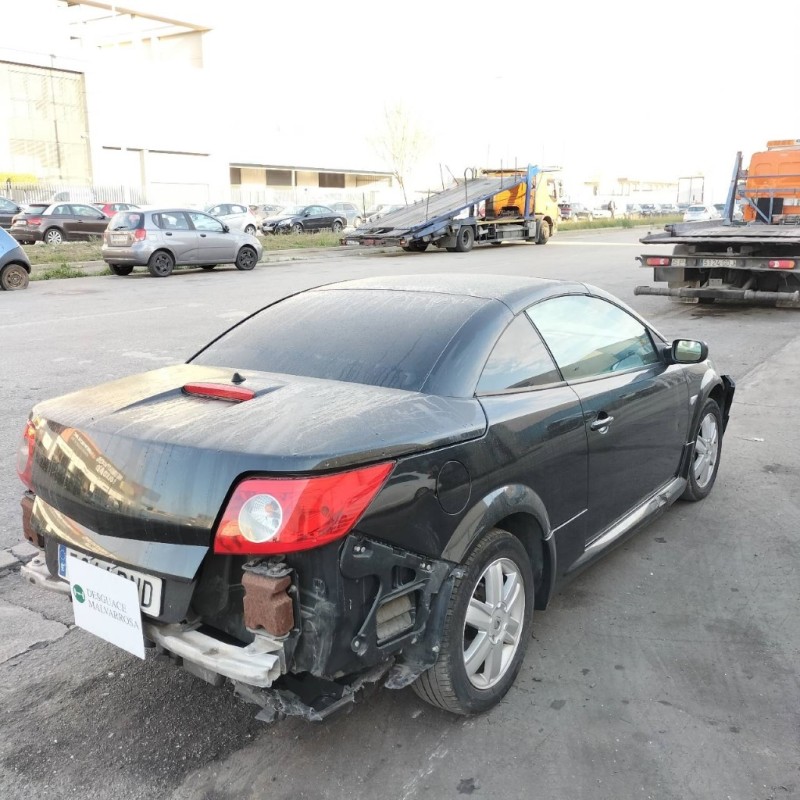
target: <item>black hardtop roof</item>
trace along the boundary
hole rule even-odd
[[[446,274],[404,275],[369,278],[324,285],[317,290],[381,290],[444,294],[499,301],[516,314],[537,301],[553,296],[572,293],[585,293],[589,287],[581,283],[523,276],[477,273],[448,273]]]

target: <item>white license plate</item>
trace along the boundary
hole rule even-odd
[[[59,544],[58,553],[58,573],[61,578],[68,579],[67,570],[67,558],[75,558],[126,578],[136,584],[139,594],[140,607],[143,612],[153,616],[158,616],[161,611],[161,607],[163,588],[163,579],[146,574],[124,567],[75,551],[63,544]]]
[[[671,260],[671,266],[676,267],[685,267],[687,263],[686,258],[679,257],[674,259],[674,256]]]
[[[727,268],[736,266],[736,262],[731,259],[704,258],[701,262],[701,266],[715,268]]]
[[[115,244],[122,245],[127,244],[128,238],[127,234],[112,234],[110,238],[111,244]]]
[[[356,240],[355,240],[350,239],[346,240],[346,245],[357,245],[360,243]]]

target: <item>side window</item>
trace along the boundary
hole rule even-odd
[[[70,207],[67,205],[59,205],[54,207],[51,213],[54,215],[71,216],[72,214]]]
[[[230,208],[232,213],[241,214],[246,213],[247,209],[240,205],[232,205]]]
[[[197,212],[189,212],[189,215],[195,228],[200,231],[219,232],[223,232],[223,226],[219,221],[203,213]]]
[[[224,205],[218,205],[211,208],[208,212],[210,214],[216,216],[226,213]]]
[[[511,323],[498,340],[485,366],[477,387],[477,394],[488,394],[511,389],[521,389],[562,381],[561,376],[546,348],[526,316],[522,314]]]
[[[82,205],[73,205],[72,208],[74,216],[81,217],[98,218],[102,212],[98,209]]]
[[[0,198],[0,210],[8,212],[17,211],[17,206],[13,203],[7,200]]]
[[[641,368],[659,361],[659,356],[644,325],[624,310],[603,299],[581,295],[558,297],[528,308],[527,313],[546,342],[566,380],[594,377],[625,370]]]
[[[182,212],[165,212],[154,216],[157,226],[165,230],[189,230],[190,226],[185,216]]]

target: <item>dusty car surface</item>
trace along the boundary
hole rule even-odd
[[[0,289],[10,291],[28,287],[31,268],[29,259],[18,242],[7,233],[4,229],[0,228]]]
[[[186,669],[215,684],[230,681],[241,696],[261,706],[262,720],[293,713],[317,720],[344,703],[368,679],[395,689],[410,685],[429,703],[455,713],[478,713],[495,705],[511,687],[530,641],[534,609],[545,609],[556,587],[663,512],[677,499],[702,500],[714,487],[734,383],[715,371],[703,342],[681,339],[669,343],[619,300],[586,284],[497,275],[427,275],[365,279],[311,289],[268,306],[227,331],[188,361],[40,403],[32,411],[19,451],[25,537],[42,551],[22,572],[30,581],[74,595],[76,622],[90,598],[103,597],[119,615],[129,593],[136,608],[122,614],[134,629],[126,648],[142,656],[144,641],[175,657]],[[83,625],[114,642],[111,632]],[[111,577],[120,584],[98,591]]]
[[[136,266],[146,266],[153,277],[168,277],[176,266],[199,266],[208,271],[221,263],[232,263],[241,271],[251,271],[262,257],[263,247],[255,236],[230,230],[228,225],[210,215],[193,209],[166,208],[146,210],[118,212],[112,219],[103,237],[102,256],[114,274],[121,276],[129,275]]]

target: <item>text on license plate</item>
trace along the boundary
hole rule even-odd
[[[127,234],[112,234],[110,238],[112,244],[126,244],[128,240]]]
[[[62,543],[58,545],[58,573],[61,578],[68,579],[67,570],[67,559],[73,557],[81,560],[130,580],[136,584],[139,592],[140,607],[143,612],[156,617],[160,614],[163,589],[163,579],[149,575],[90,556],[71,549]]]
[[[704,267],[720,267],[722,268],[735,267],[737,262],[731,259],[703,258],[701,264]]]

